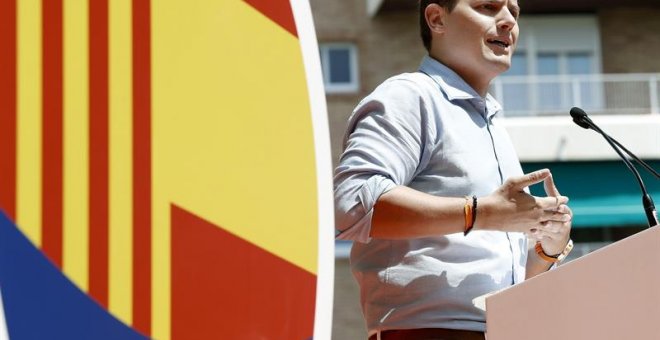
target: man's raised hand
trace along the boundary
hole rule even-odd
[[[517,232],[523,232],[533,234],[544,233],[543,235],[549,236],[545,233],[557,232],[559,227],[553,221],[570,221],[570,215],[559,207],[568,203],[568,198],[559,194],[555,187],[549,169],[544,169],[520,176],[507,179],[505,183],[492,194],[480,199],[478,217],[475,223],[475,229],[495,230]],[[554,196],[544,197],[535,197],[525,192],[526,187],[542,182],[545,181],[546,192],[555,194]]]

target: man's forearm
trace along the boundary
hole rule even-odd
[[[465,223],[463,209],[465,202],[464,198],[439,197],[431,195],[403,186],[399,186],[380,196],[374,208],[371,230],[371,236],[375,238],[394,239],[419,238],[445,235],[464,231]]]

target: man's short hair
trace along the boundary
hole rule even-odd
[[[430,51],[432,38],[430,29],[426,21],[425,16],[425,11],[426,7],[430,4],[438,4],[445,8],[449,11],[453,10],[458,0],[419,0],[419,20],[421,37],[424,45],[427,51]]]

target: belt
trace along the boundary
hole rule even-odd
[[[381,331],[380,339],[383,340],[485,340],[485,335],[483,332],[473,331],[457,330],[437,328],[425,328],[421,329],[413,329],[391,330]],[[377,334],[373,334],[368,340],[377,340]]]

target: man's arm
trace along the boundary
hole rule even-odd
[[[465,203],[465,198],[439,197],[420,192],[405,186],[398,186],[380,196],[375,205],[370,236],[375,238],[394,239],[417,238],[443,235],[465,231],[463,207]],[[488,196],[479,198],[474,230],[493,230],[530,233],[534,231],[546,234],[555,232],[556,221],[562,221],[566,218],[564,213],[558,210],[558,206],[566,203],[569,199],[563,196],[551,197],[534,197],[524,192],[525,187],[544,181],[551,180],[550,170],[544,169],[518,177],[508,179],[503,186]]]
[[[526,266],[526,280],[531,278],[547,271],[551,268],[553,264],[548,262],[544,260],[536,253],[534,247],[535,241],[530,242],[531,246],[528,250],[528,254]]]
[[[444,235],[453,233],[464,232],[464,210],[465,198],[452,197],[438,197],[415,190],[405,186],[398,186],[384,194],[378,199],[374,207],[374,213],[371,226],[371,237],[386,239],[402,239]]]
[[[547,222],[547,228],[536,231],[530,235],[532,238],[529,243],[528,258],[526,266],[526,278],[528,279],[546,271],[550,269],[553,264],[542,259],[535,251],[535,243],[540,242],[544,252],[550,255],[557,255],[563,252],[570,239],[570,233],[572,226],[572,211],[567,205],[563,204],[557,208],[557,212],[564,214],[564,220]],[[560,194],[554,183],[551,176],[544,181],[544,188],[549,197],[559,197]]]
[[[529,245],[527,261],[526,266],[526,279],[528,279],[545,272],[552,268],[554,263],[549,262],[541,258],[537,253],[535,249],[536,240],[532,239]],[[570,231],[570,227],[568,227],[568,231],[561,233],[557,236],[563,241],[565,239],[564,247],[560,250],[555,252],[547,252],[544,247],[544,252],[552,256],[556,256],[562,253],[569,241]],[[541,241],[542,245],[544,243]]]

